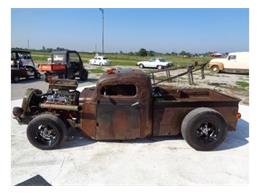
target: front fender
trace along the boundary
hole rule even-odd
[[[23,98],[23,100],[22,104],[23,114],[30,114],[32,110],[31,111],[31,106],[33,105],[37,105],[39,100],[39,95],[43,94],[42,93],[42,91],[38,89],[28,88]]]
[[[29,88],[24,95],[21,107],[14,107],[13,110],[13,114],[15,119],[21,124],[28,124],[35,114],[35,112],[39,106],[39,105],[41,98],[42,91],[37,89]]]

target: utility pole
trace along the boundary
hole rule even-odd
[[[101,11],[102,15],[102,53],[104,56],[104,9],[100,8],[99,10]]]

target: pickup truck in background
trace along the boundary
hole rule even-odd
[[[211,60],[208,65],[210,69],[214,72],[218,73],[219,72],[232,72],[245,73],[249,73],[249,52],[232,52],[234,53],[229,53],[227,57],[223,58],[216,58]]]
[[[78,128],[87,136],[95,140],[125,140],[157,136],[173,136],[181,133],[183,137],[191,147],[197,150],[213,150],[223,142],[226,136],[227,131],[236,129],[237,121],[240,117],[238,110],[239,99],[225,95],[213,90],[207,89],[179,89],[170,87],[154,86],[151,83],[150,77],[140,70],[136,69],[110,69],[100,77],[95,87],[86,88],[81,92],[77,91],[77,80],[65,80],[59,79],[50,81],[48,91],[44,93],[38,89],[28,89],[23,100],[22,107],[13,107],[13,115],[20,124],[28,124],[27,129],[27,137],[31,144],[40,149],[53,149],[59,147],[66,138],[69,127]]]

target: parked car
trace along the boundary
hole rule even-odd
[[[232,52],[234,53],[229,53],[227,57],[223,58],[217,58],[213,59],[209,62],[208,66],[213,72],[217,72],[217,73],[222,71],[225,72],[235,72],[248,73],[249,71],[249,52]]]
[[[137,62],[137,66],[139,66],[141,68],[154,68],[161,69],[169,67],[172,65],[172,62],[167,61],[161,58],[153,58],[148,61],[141,61]]]
[[[40,74],[36,68],[33,60],[29,51],[23,50],[12,49],[11,52],[11,81],[14,82],[19,82],[21,78],[29,79],[30,78],[40,79]]]
[[[80,80],[84,81],[88,79],[88,72],[84,67],[83,63],[80,56],[78,52],[73,50],[65,50],[63,51],[53,51],[50,58],[48,58],[48,63],[43,64],[39,64],[38,67],[39,71],[43,74],[45,74],[46,78],[49,79],[47,78],[58,76],[56,77],[63,78],[74,79],[79,76]]]
[[[136,69],[109,69],[101,77],[97,83],[96,87],[86,88],[80,93],[77,89],[77,81],[73,80],[52,80],[49,84],[49,89],[47,93],[37,89],[28,89],[23,99],[22,107],[13,107],[13,114],[20,124],[28,124],[27,129],[27,136],[31,144],[40,149],[53,149],[59,147],[65,139],[70,127],[78,128],[87,136],[95,140],[125,140],[157,136],[171,136],[181,134],[190,146],[198,150],[213,150],[223,142],[226,136],[228,130],[235,130],[237,121],[240,117],[238,110],[239,99],[222,94],[214,90],[208,89],[178,89],[169,87],[156,86],[152,86],[151,81],[149,76],[140,70]]]
[[[104,66],[108,66],[112,64],[111,59],[110,61],[107,57],[99,55],[96,55],[94,58],[89,60],[89,64],[94,65]]]

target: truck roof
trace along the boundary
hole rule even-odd
[[[150,86],[150,77],[147,75],[142,71],[137,69],[133,69],[129,68],[125,69],[117,68],[119,69],[111,69],[109,70],[101,76],[98,82],[98,85],[112,84],[117,83],[134,83],[145,84],[149,84]]]

